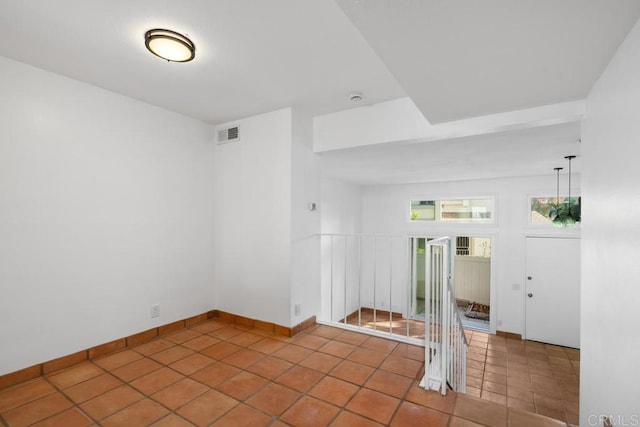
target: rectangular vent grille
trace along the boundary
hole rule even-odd
[[[239,126],[234,126],[232,127],[218,130],[217,135],[217,140],[218,144],[222,144],[232,142],[238,141],[240,138],[239,130]]]

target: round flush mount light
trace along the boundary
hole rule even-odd
[[[190,39],[174,31],[163,29],[153,29],[145,32],[145,44],[148,50],[155,55],[170,62],[187,62],[193,60],[195,56],[195,45]]]

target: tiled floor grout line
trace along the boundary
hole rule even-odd
[[[142,344],[92,360],[83,363],[90,365],[100,373],[80,381],[64,386],[64,381],[53,381],[49,379],[67,370],[55,372],[41,377],[54,391],[37,397],[34,401],[25,401],[10,411],[57,393],[62,395],[72,405],[35,422],[48,420],[74,408],[97,425],[139,403],[148,400],[162,408],[166,413],[151,423],[159,422],[168,417],[178,417],[189,422],[194,422],[177,412],[211,391],[227,396],[234,404],[209,421],[216,422],[237,409],[245,406],[269,418],[268,426],[281,421],[282,416],[288,413],[305,398],[316,400],[337,410],[328,423],[336,422],[345,412],[375,422],[381,421],[368,415],[348,407],[365,390],[393,399],[395,406],[389,416],[388,423],[392,422],[408,404],[422,406],[447,418],[446,425],[452,424],[455,417],[476,421],[463,415],[454,415],[460,396],[454,392],[448,412],[418,402],[410,396],[420,376],[424,374],[424,361],[416,360],[415,346],[399,343],[384,345],[377,341],[385,338],[366,336],[357,338],[343,330],[330,332],[319,325],[292,338],[278,337],[249,328],[243,328],[228,324],[217,324],[215,329],[207,330],[197,327],[214,322],[206,321],[200,324],[191,326],[154,339]],[[125,405],[99,419],[84,411],[81,406],[123,386],[130,388],[140,394],[141,398]],[[485,391],[485,381],[491,383],[487,375],[487,370],[489,351],[504,353],[504,375],[498,373],[508,379],[509,352],[510,346],[506,340],[504,345],[497,345],[504,340],[493,339],[489,336],[480,335],[474,341],[472,333],[468,342],[478,348],[477,353],[483,355],[483,367],[480,379],[480,391]],[[278,414],[272,415],[264,410],[247,402],[262,392],[270,385],[280,386],[296,394],[295,398],[283,407]],[[182,401],[173,410],[154,395],[187,379],[202,385],[205,390]],[[331,378],[351,385],[354,389],[342,406],[317,394],[309,394],[327,378]],[[69,390],[75,387],[104,375],[116,380],[119,384],[77,404]],[[234,397],[231,386],[225,390],[219,387],[241,374],[248,374],[259,378],[266,382],[241,397]],[[312,371],[319,377],[315,380],[310,380],[309,385],[302,391],[278,380],[297,368]],[[405,379],[409,385],[399,394],[392,390],[384,391],[374,382],[381,380],[379,375],[368,387],[367,385],[378,372],[389,374]],[[136,381],[164,369],[172,372],[179,378],[157,388],[146,388],[142,386],[144,382],[132,384]],[[154,369],[126,380],[113,371],[145,359],[158,365]],[[356,382],[341,376],[336,376],[336,368],[347,361],[367,367],[371,371]],[[207,382],[205,378],[194,378],[193,375],[217,364],[221,364],[239,370],[230,376]],[[290,365],[282,371],[271,373],[248,370],[267,358],[273,358]],[[98,361],[129,350],[140,357],[110,368],[103,367]],[[200,355],[209,359],[210,363],[199,367],[188,374],[178,370],[189,366],[185,364],[180,367],[173,365],[195,355]],[[549,348],[542,348],[547,359],[553,354],[563,354],[567,362],[562,362],[565,370],[568,365],[575,376],[576,364],[569,357],[570,353],[561,349]],[[529,358],[523,349],[524,344],[511,345],[515,358],[526,357],[527,376],[536,375],[528,371],[535,371],[536,366],[528,363],[536,357]],[[221,343],[234,344],[233,351],[218,358],[204,352]],[[205,335],[218,341],[210,345],[197,349],[184,345]],[[407,376],[416,366],[411,364],[401,366],[389,364],[383,367],[391,357],[397,357],[397,363],[420,362],[422,365],[413,376]],[[281,342],[282,346],[270,350],[267,343],[262,347],[263,351],[251,347],[266,340],[270,339]],[[237,366],[233,357],[243,351],[252,351],[261,357],[251,361],[251,357],[237,359]],[[286,357],[287,353],[275,355],[284,349],[304,349],[304,355]],[[165,347],[142,347],[148,344],[162,339],[167,343]],[[336,347],[321,349],[331,343],[349,345],[342,351],[338,351]],[[331,358],[324,361],[316,359],[303,365],[304,362],[316,355],[322,355]],[[532,404],[537,411],[539,405],[532,389]],[[9,422],[0,415],[0,426],[9,427]],[[163,357],[162,352],[182,349],[175,354]],[[565,422],[569,418],[567,408],[563,402],[562,411],[565,416]],[[256,336],[247,338],[246,343],[241,336],[245,333],[250,333]],[[178,336],[188,331],[195,333],[193,337]],[[507,416],[512,412],[507,402],[504,406]],[[305,336],[314,336],[316,341],[312,339],[305,340]],[[349,360],[357,351],[362,351],[355,357]],[[509,399],[506,389],[504,399]],[[555,371],[550,369],[551,374],[555,376]],[[555,385],[556,377],[551,377]],[[498,346],[506,351],[497,350]],[[144,389],[150,390],[147,394]],[[525,356],[520,355],[521,350]]]

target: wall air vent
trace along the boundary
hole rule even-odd
[[[226,128],[217,130],[217,144],[223,144],[239,141],[240,138],[239,127],[238,125]]]

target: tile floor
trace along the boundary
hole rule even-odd
[[[424,352],[422,348],[326,326],[318,325],[293,338],[271,335],[259,330],[238,327],[212,320],[119,352],[0,391],[0,425],[7,426],[207,426],[326,426],[410,426],[421,425],[459,427],[488,426],[567,426],[563,422],[529,412],[533,408],[511,404],[517,400],[541,408],[552,407],[561,397],[570,403],[574,397],[567,388],[576,374],[567,371],[579,367],[567,350],[474,333],[470,333],[472,378],[478,378],[469,395],[448,393],[446,397],[420,388],[417,384],[422,375]],[[506,397],[508,406],[498,398],[493,395]],[[544,378],[557,378],[553,383]]]

